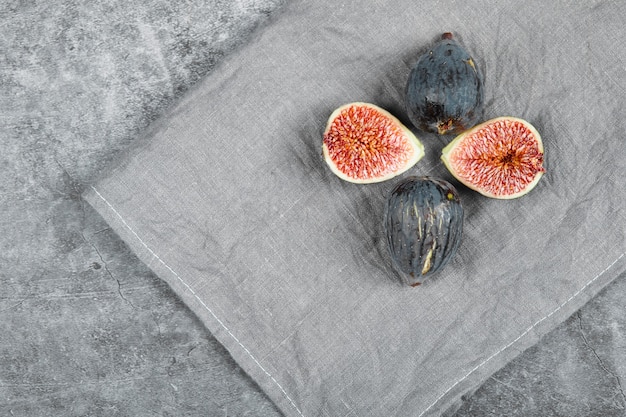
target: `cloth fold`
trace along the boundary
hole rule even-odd
[[[495,6],[477,0],[455,5],[434,1],[375,1],[366,8],[358,2],[290,2],[247,44],[228,58],[137,141],[140,145],[83,195],[142,260],[167,282],[287,416],[436,416],[574,312],[626,268],[624,213],[626,158],[622,139],[626,52],[614,46],[615,16],[626,17],[626,5],[527,3]],[[470,51],[485,75],[486,119],[508,114],[529,120],[543,135],[547,172],[532,193],[512,201],[490,200],[456,183],[438,158],[449,139],[414,130],[426,147],[426,157],[406,174],[442,177],[458,185],[466,213],[463,239],[458,254],[441,273],[418,288],[403,287],[390,266],[382,226],[384,200],[396,180],[367,185],[345,183],[333,175],[321,159],[321,136],[331,110],[350,101],[369,101],[386,109],[410,126],[403,109],[404,87],[411,65],[443,32],[452,31]]]

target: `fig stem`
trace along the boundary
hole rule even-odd
[[[442,34],[442,39],[447,40],[453,39],[453,34],[450,32],[446,32]]]

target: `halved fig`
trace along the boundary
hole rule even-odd
[[[460,134],[443,149],[441,158],[451,174],[466,186],[488,197],[502,199],[512,199],[524,195],[534,188],[545,171],[543,166],[544,150],[540,135],[528,121],[513,117],[498,117],[478,125]]]
[[[395,117],[387,111],[373,104],[360,102],[354,102],[339,107],[331,114],[323,135],[323,157],[333,173],[344,180],[355,183],[372,183],[384,181],[394,177],[406,171],[417,163],[424,156],[424,149],[422,144],[412,132],[407,128]]]

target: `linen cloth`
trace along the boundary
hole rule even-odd
[[[626,269],[624,111],[626,107],[626,51],[622,42],[626,3],[435,1],[310,2],[290,1],[249,43],[235,52],[141,137],[125,158],[84,195],[138,256],[168,283],[287,416],[435,416],[535,342]],[[510,114],[530,121],[544,137],[546,174],[530,194],[512,201],[489,200],[454,181],[439,159],[441,150],[451,139],[414,130],[426,147],[426,156],[405,175],[428,175],[446,179],[458,187],[465,209],[464,236],[456,257],[436,276],[415,289],[402,285],[390,265],[382,224],[384,201],[398,179],[363,186],[344,182],[332,174],[321,157],[322,133],[331,110],[352,100],[379,104],[410,126],[403,109],[404,88],[411,66],[445,31],[451,31],[466,46],[485,75],[486,105],[484,119]]]

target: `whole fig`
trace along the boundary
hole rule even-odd
[[[405,94],[406,109],[409,118],[414,125],[422,130],[442,134],[458,134],[478,123],[482,115],[484,106],[483,75],[473,59],[465,49],[454,39],[452,33],[443,33],[441,40],[428,51],[420,57],[411,71],[407,82]]]
[[[426,278],[442,269],[455,254],[460,244],[463,226],[463,207],[456,189],[447,181],[434,177],[406,177],[395,186],[388,197],[385,212],[384,226],[386,233],[388,250],[394,267],[404,282],[412,286],[420,285]]]

